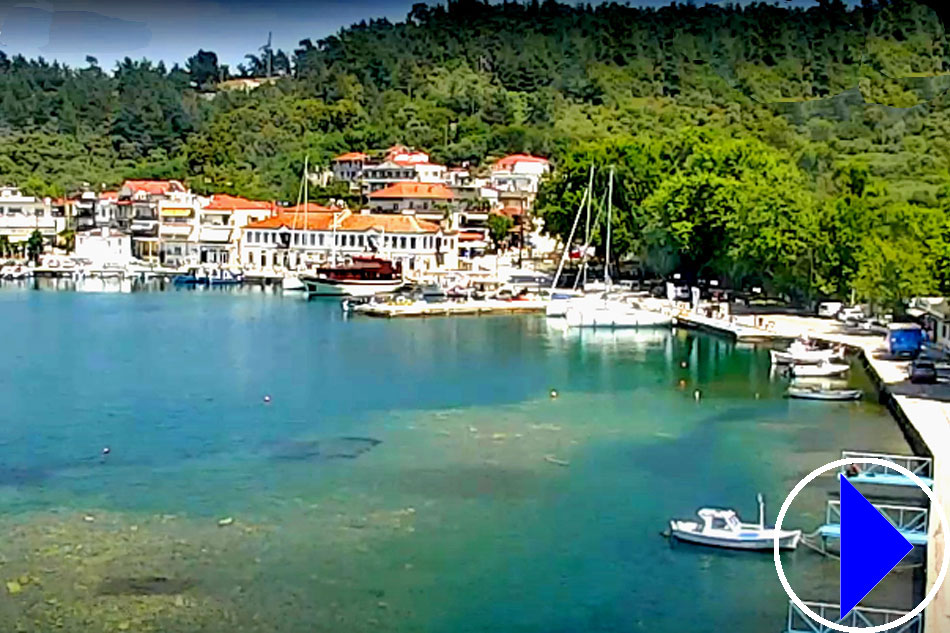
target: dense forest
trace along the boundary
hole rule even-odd
[[[369,20],[288,52],[266,49],[237,68],[245,76],[270,73],[278,79],[249,92],[219,89],[231,73],[211,51],[200,51],[177,66],[127,59],[106,71],[91,57],[82,69],[0,53],[0,172],[5,180],[36,194],[61,194],[83,186],[113,186],[126,177],[177,177],[199,192],[219,191],[270,199],[293,199],[305,156],[324,166],[335,153],[401,143],[426,149],[441,162],[479,166],[506,152],[527,151],[551,157],[558,172],[542,193],[539,209],[551,231],[566,234],[592,162],[598,165],[597,200],[606,188],[607,165],[614,165],[617,254],[639,259],[651,272],[722,276],[738,284],[756,282],[799,299],[856,293],[887,306],[912,295],[950,290],[950,222],[950,36],[933,8],[907,0],[866,1],[857,7],[825,0],[806,10],[772,5],[672,5],[654,10],[611,4],[572,6],[552,1],[498,4],[461,0],[442,6],[416,5],[404,21]]]

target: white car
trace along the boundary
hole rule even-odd
[[[829,318],[833,318],[841,311],[844,306],[843,302],[832,301],[828,302],[823,302],[818,304],[817,315],[820,317]]]
[[[862,308],[856,306],[843,308],[836,314],[837,320],[847,323],[852,323],[864,320],[866,317]]]

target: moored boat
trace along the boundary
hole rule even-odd
[[[816,364],[806,365],[791,365],[790,372],[797,377],[826,377],[842,375],[849,371],[850,366],[843,363],[834,363],[826,361],[822,361]]]
[[[395,291],[404,284],[400,266],[380,257],[372,256],[357,256],[352,258],[352,262],[348,264],[318,268],[314,274],[300,276],[301,280],[304,284],[309,295],[314,296],[367,296]]]
[[[750,550],[773,550],[776,538],[782,550],[795,550],[802,537],[801,530],[776,530],[765,525],[764,501],[759,494],[759,524],[743,523],[733,509],[703,508],[698,511],[699,521],[677,520],[670,520],[670,535],[678,540],[695,544],[729,549]]]
[[[859,389],[828,389],[817,386],[790,386],[785,394],[788,398],[833,401],[845,401],[858,400],[863,396],[863,392]]]
[[[801,340],[796,340],[785,350],[770,350],[770,356],[772,364],[789,364],[793,365],[816,364],[823,362],[829,362],[833,360],[841,360],[844,356],[844,349],[840,347],[834,348],[817,348]]]

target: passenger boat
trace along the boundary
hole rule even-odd
[[[670,535],[678,540],[695,544],[731,549],[748,550],[772,550],[777,536],[781,550],[795,550],[802,536],[801,530],[776,530],[765,525],[764,498],[759,494],[759,524],[743,523],[733,509],[703,508],[697,512],[700,521],[670,520]]]
[[[833,401],[845,401],[858,400],[863,396],[863,392],[859,389],[828,389],[817,386],[790,386],[785,394],[788,398]]]
[[[790,366],[790,372],[797,377],[826,377],[842,375],[848,372],[850,368],[849,364],[839,363],[834,363],[826,361],[822,361],[818,363],[810,365],[794,365]]]
[[[404,285],[400,266],[380,257],[372,256],[354,256],[349,264],[317,268],[314,274],[300,276],[310,296],[367,296],[382,293],[392,292]]]

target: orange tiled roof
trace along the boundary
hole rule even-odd
[[[226,194],[213,194],[211,202],[207,206],[203,207],[206,210],[271,210],[276,206],[271,202],[252,200],[241,197],[233,196]]]
[[[495,162],[491,169],[498,170],[513,168],[516,163],[523,162],[547,164],[550,162],[547,159],[525,154],[514,154],[504,157]]]
[[[307,212],[308,213],[329,213],[340,212],[342,209],[317,204],[308,202],[306,205],[300,204],[282,209],[282,212],[287,213]]]
[[[100,200],[116,200],[118,197],[118,191],[104,191],[99,194]]]
[[[128,188],[135,192],[143,192],[154,195],[159,195],[166,194],[173,191],[178,192],[184,192],[185,188],[180,181],[174,180],[126,180],[122,186],[123,189]]]
[[[280,213],[273,216],[247,224],[244,228],[257,229],[277,229],[285,227],[289,229],[317,231],[331,229],[334,215],[333,213],[314,213],[302,215],[297,213]]]
[[[438,224],[418,219],[412,215],[364,214],[350,215],[342,219],[336,228],[339,230],[358,231],[377,230],[389,233],[433,233],[441,230]]]
[[[333,162],[358,161],[365,160],[369,157],[367,155],[361,152],[348,152],[333,158]]]
[[[385,188],[368,195],[370,199],[398,199],[402,198],[450,200],[454,197],[452,193],[448,188],[441,184],[406,182],[397,182]]]

